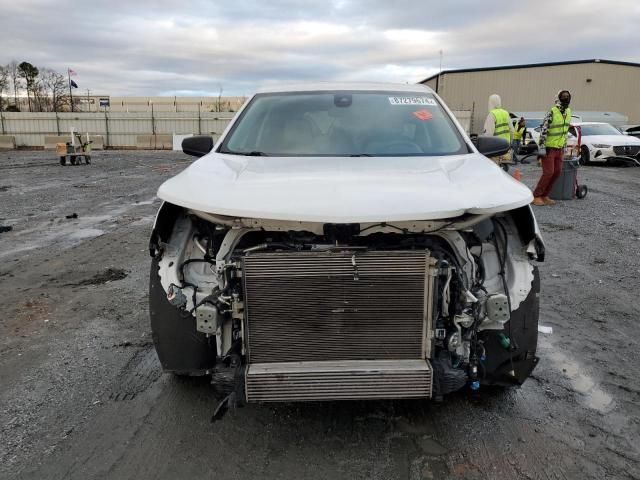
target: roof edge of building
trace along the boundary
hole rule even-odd
[[[418,82],[423,84],[442,75],[456,73],[478,72],[485,71],[504,70],[513,69],[532,68],[552,66],[557,66],[579,64],[598,63],[629,66],[640,67],[640,63],[601,59],[587,59],[585,60],[576,60],[556,62],[551,62],[524,64],[486,67],[469,68],[445,70],[437,74],[435,74]]]

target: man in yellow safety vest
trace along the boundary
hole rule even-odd
[[[548,196],[563,167],[564,149],[571,120],[571,110],[569,106],[571,101],[571,93],[567,90],[561,90],[558,94],[554,105],[546,115],[541,126],[540,138],[538,144],[538,157],[542,159],[543,172],[533,193],[534,199],[532,203],[537,206],[552,205],[556,203]]]
[[[498,136],[506,140],[511,144],[514,129],[510,119],[508,111],[502,108],[500,95],[494,94],[489,96],[488,107],[489,112],[484,124],[484,134],[491,136]],[[508,153],[499,157],[492,158],[497,164],[507,163],[511,163],[511,154]]]

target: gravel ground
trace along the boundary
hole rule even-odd
[[[477,398],[461,392],[439,405],[421,401],[393,401],[264,405],[251,405],[210,424],[215,403],[210,386],[203,379],[181,380],[162,374],[150,340],[147,311],[148,236],[158,202],[154,195],[160,183],[183,168],[191,161],[179,152],[97,152],[91,166],[61,167],[52,152],[0,152],[0,225],[14,229],[0,232],[0,478],[108,478],[165,479],[213,476],[217,478],[474,479],[597,479],[640,478],[640,381],[638,377],[640,330],[640,169],[585,167],[578,174],[591,190],[587,198],[535,209],[547,244],[547,261],[542,264],[541,324],[554,328],[551,335],[541,335],[539,350],[541,361],[532,378],[520,390],[485,390]],[[540,172],[535,165],[522,166],[523,181],[532,186]]]

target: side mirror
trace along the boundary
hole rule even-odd
[[[478,136],[475,142],[474,142],[479,152],[486,156],[491,157],[500,156],[508,153],[511,147],[508,141],[500,137],[492,136]]]
[[[203,136],[195,136],[184,138],[182,142],[182,149],[185,154],[198,157],[202,157],[208,153],[212,150],[214,145],[213,138],[209,136],[201,135]]]

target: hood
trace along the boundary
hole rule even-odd
[[[620,135],[582,135],[582,143],[587,143],[606,144],[614,146],[631,145],[640,145],[640,139],[632,136]]]
[[[489,98],[488,103],[488,110],[490,111],[496,108],[501,108],[501,98],[500,96],[496,94],[492,94]]]
[[[456,217],[465,213],[482,214],[509,210],[529,204],[533,198],[530,190],[485,157],[477,153],[441,157],[249,157],[211,153],[195,162],[181,173],[162,184],[157,195],[163,200],[183,207],[215,214],[246,218],[333,223],[343,223],[424,220]]]

